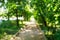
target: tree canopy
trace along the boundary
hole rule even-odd
[[[39,24],[41,27],[43,31],[44,29],[45,34],[48,39],[50,38],[50,40],[60,40],[60,0],[0,0],[0,8],[3,7],[6,11],[5,10],[4,14],[2,14],[4,13],[0,14],[0,16],[8,18],[9,21],[9,18],[13,16],[17,18],[16,20],[17,24],[18,25],[19,25],[19,21],[18,17],[22,17],[23,16],[24,17],[24,21],[29,21],[31,16],[33,15],[34,16],[36,20]],[[4,10],[3,9],[3,11],[4,11]]]

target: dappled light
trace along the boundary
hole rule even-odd
[[[60,0],[0,0],[0,40],[60,40]]]
[[[17,39],[22,40],[46,40],[46,36],[45,38],[43,31],[42,32],[41,28],[39,28],[35,21],[36,20],[32,20],[33,17],[31,17],[30,22],[26,22],[25,25],[25,27],[23,28],[17,33],[16,34],[13,38],[10,39],[13,40],[19,40]],[[14,39],[14,37],[15,37],[15,38]]]

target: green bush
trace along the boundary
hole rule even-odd
[[[13,35],[14,34],[19,30],[18,27],[17,27],[15,22],[9,21],[2,21],[2,23],[0,25],[0,38],[4,37],[4,33],[7,33],[9,35]]]

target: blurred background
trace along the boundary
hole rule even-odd
[[[34,17],[36,21],[39,25],[39,27],[43,30],[45,35],[48,40],[60,40],[60,0],[0,0],[0,39],[5,37],[9,39],[7,40],[11,39],[9,38],[11,37],[18,32],[18,29],[19,31],[21,27],[22,29],[24,25],[25,20],[26,22],[29,21],[31,16],[35,16]]]

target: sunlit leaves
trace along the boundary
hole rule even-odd
[[[48,4],[47,7],[48,7],[52,4]]]
[[[0,0],[0,2],[4,2],[4,0]]]
[[[57,17],[60,15],[58,14],[53,15],[56,17]]]
[[[49,23],[48,26],[51,26],[52,24],[53,23]]]
[[[56,5],[53,10],[54,11],[56,11],[57,7]]]
[[[23,16],[25,21],[28,21],[29,19],[33,15],[38,22],[40,26],[42,24],[44,26],[45,25],[47,31],[46,31],[46,35],[50,36],[49,35],[55,34],[55,32],[57,32],[56,29],[60,29],[60,0],[7,0],[7,3],[6,4],[5,3],[3,5],[6,6],[6,8],[7,9],[10,16],[13,16],[13,15],[16,16],[16,12],[20,18],[20,16]],[[3,3],[4,2],[4,0],[0,0],[0,3]],[[1,16],[7,16],[5,14]],[[0,4],[1,6],[2,4]],[[43,29],[45,29],[44,27]],[[47,30],[47,28],[49,29]],[[51,31],[51,30],[53,30]],[[54,31],[52,32],[52,31]],[[47,24],[47,25],[46,24]],[[48,27],[49,27],[49,28]],[[54,33],[53,33],[54,32]]]
[[[11,5],[11,9],[12,8],[16,9],[17,5],[16,4],[12,4],[14,5]]]
[[[59,22],[60,21],[55,21],[55,24],[58,24]]]
[[[46,33],[44,34],[48,35],[52,35],[54,34],[50,31],[46,31]]]
[[[45,2],[47,2],[47,0],[42,0]]]
[[[31,8],[31,6],[27,4],[25,7],[25,10],[32,13],[34,10],[35,9]]]
[[[25,7],[25,8],[27,12],[30,8],[30,5],[27,4]]]

